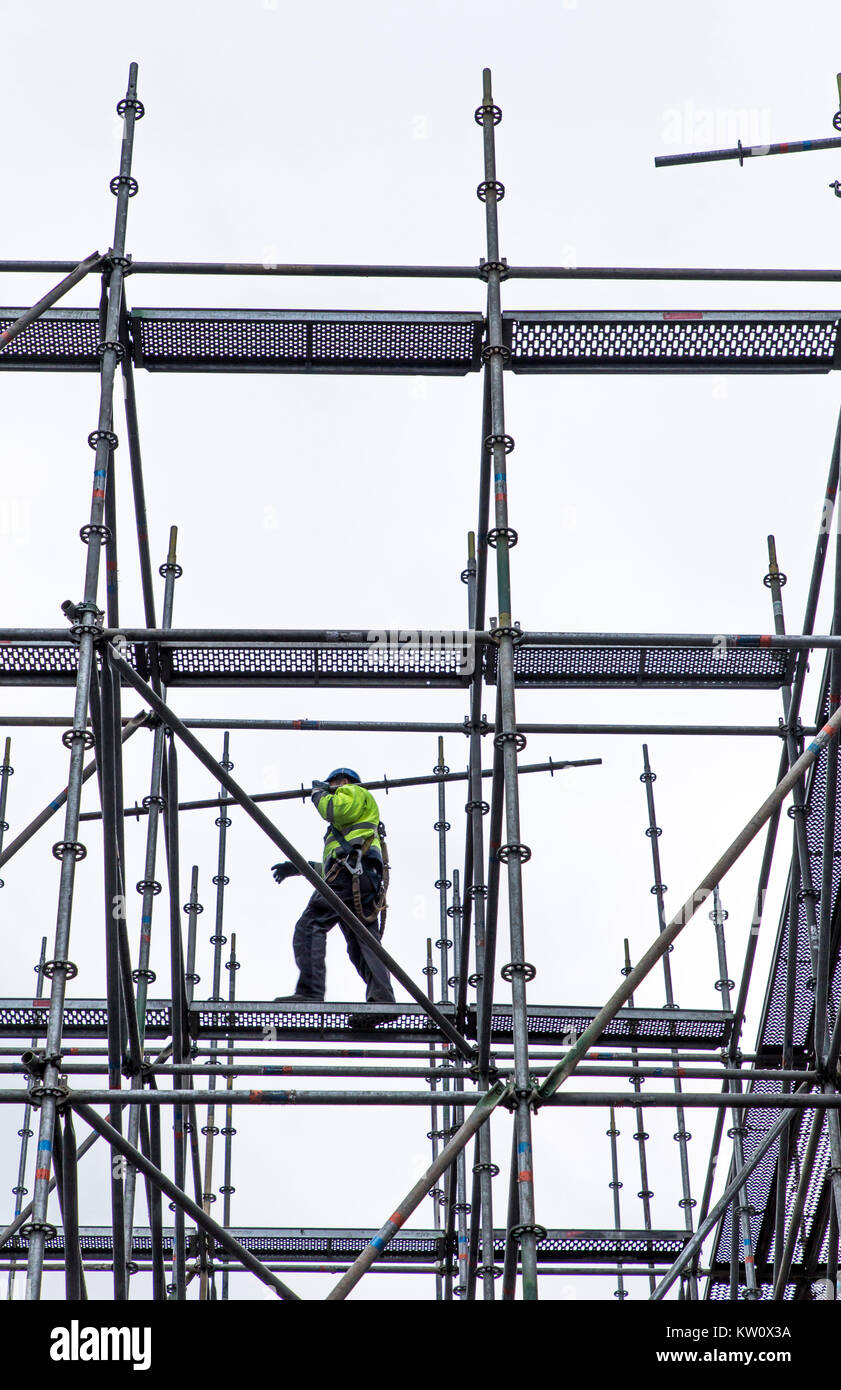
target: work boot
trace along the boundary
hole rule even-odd
[[[273,1002],[285,1004],[294,1003],[308,1003],[323,1002],[323,996],[310,996],[296,993],[288,996],[283,996],[275,997]]]

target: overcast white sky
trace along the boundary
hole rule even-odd
[[[76,259],[111,244],[121,124],[113,112],[135,59],[146,117],[137,128],[127,247],[136,259],[470,264],[485,254],[481,138],[473,117],[486,64],[505,117],[496,134],[502,252],[512,264],[834,266],[841,207],[826,185],[841,174],[841,152],[654,171],[656,153],[832,135],[839,14],[833,3],[807,3],[796,26],[783,3],[547,3],[292,5],[289,0],[115,5],[53,3],[4,4],[3,257]],[[175,625],[443,628],[464,624],[466,532],[475,527],[482,390],[478,374],[463,379],[139,374],[137,385],[153,563],[163,562],[170,524],[180,527]],[[517,377],[506,375],[506,425],[518,444],[510,462],[513,615],[527,629],[758,632],[772,628],[765,536],[776,533],[789,630],[800,630],[838,403],[834,377]],[[527,958],[538,967],[531,1002],[601,1004],[619,982],[624,936],[638,959],[657,931],[639,738],[531,738],[525,760],[602,756],[603,767],[522,781]],[[92,460],[85,438],[97,421],[96,377],[6,373],[3,378],[2,625],[59,626],[61,600],[81,597]],[[378,1228],[428,1162],[427,1112],[274,1110],[236,1117],[234,1224]],[[649,738],[668,908],[684,898],[772,787],[779,756],[777,740]],[[127,286],[132,306],[483,309],[480,282],[135,278]],[[238,932],[240,998],[265,1000],[295,987],[290,930],[308,895],[300,882],[276,888],[267,870],[278,854],[240,812],[232,813],[225,930]],[[429,772],[437,757],[434,737],[233,733],[234,774],[251,791],[306,784],[340,762],[371,778]],[[613,1222],[604,1116],[555,1110],[535,1118],[536,1216],[546,1227],[609,1227]],[[437,940],[437,793],[431,789],[395,793],[382,803],[394,867],[386,945],[419,980],[428,935]],[[508,282],[504,308],[836,308],[837,286]],[[783,710],[777,693],[520,692],[521,720],[775,723]],[[461,692],[173,691],[181,715],[462,720],[468,707]],[[58,820],[4,869],[4,995],[29,995],[42,934],[53,940],[59,867],[50,855]],[[13,730],[10,837],[65,785],[68,764],[58,731]],[[81,967],[70,997],[104,994],[100,859],[89,829],[90,854],[78,872],[70,955]],[[199,998],[209,990],[217,831],[210,811],[182,818],[183,902],[192,862],[200,865]],[[671,957],[679,1005],[717,1008],[714,933],[703,911]],[[654,1226],[682,1228],[673,1114],[650,1116]],[[723,886],[731,975],[741,970],[761,851],[754,844]],[[142,613],[125,444],[117,451],[122,621],[139,625]],[[81,1176],[82,1223],[106,1223],[106,1153],[93,1150]],[[631,1111],[620,1117],[624,1224],[642,1225]],[[752,1043],[784,881],[786,839],[766,915],[747,1043]],[[6,689],[1,712],[71,713],[71,692]],[[328,998],[359,1000],[364,992],[335,931],[328,952]],[[305,853],[316,854],[321,830],[309,805],[278,808],[276,822]],[[428,1298],[432,1280],[369,1275],[355,1298]],[[146,795],[151,737],[141,733],[126,748],[126,798]],[[504,1224],[510,1120],[501,1117],[494,1134],[496,1225]],[[611,1298],[612,1281],[545,1279],[547,1298]],[[0,1181],[11,1213],[20,1112],[7,1112]],[[4,276],[0,304],[26,305],[48,289],[50,278]],[[693,1194],[701,1196],[711,1124],[692,1114]],[[157,899],[152,964],[169,976],[165,897]],[[129,884],[141,877],[146,826],[128,827]],[[212,795],[210,778],[181,754],[183,794]],[[450,862],[463,856],[460,791],[450,791]],[[305,1297],[324,1297],[332,1278],[301,1274],[288,1279]],[[257,1135],[271,1135],[271,1182],[254,1174]],[[665,996],[657,973],[636,1000],[657,1007]],[[444,750],[451,767],[464,764],[467,744],[453,736]],[[78,286],[67,303],[94,305],[98,286]],[[272,1296],[240,1275],[234,1297]],[[137,940],[140,897],[130,904],[130,939]],[[802,710],[811,720],[820,660]],[[48,1297],[63,1296],[58,1275],[45,1283]],[[428,1202],[413,1224],[432,1224]]]

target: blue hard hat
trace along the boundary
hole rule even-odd
[[[361,784],[361,779],[358,773],[351,769],[345,767],[341,767],[333,770],[325,779],[328,784],[338,777],[344,777],[354,783]]]

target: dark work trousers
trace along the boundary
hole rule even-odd
[[[324,999],[326,984],[326,936],[337,922],[346,940],[348,955],[355,968],[366,984],[366,1002],[395,1002],[389,974],[384,964],[353,933],[318,892],[314,892],[294,929],[293,946],[295,960],[300,972],[295,992],[319,1000]],[[379,860],[363,860],[364,871],[359,880],[363,912],[370,914],[381,890],[382,870]],[[343,866],[328,884],[355,914],[352,880],[349,870]],[[379,936],[379,922],[364,923],[375,936]]]

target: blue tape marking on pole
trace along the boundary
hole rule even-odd
[[[145,915],[141,917],[142,923],[150,923],[152,919],[150,915]]]
[[[370,1245],[376,1249],[381,1252],[384,1248],[385,1242],[382,1238],[378,1236],[371,1240]]]
[[[59,797],[50,804],[50,809],[54,810],[59,809],[63,802],[63,798]]]
[[[47,1140],[43,1140],[38,1142],[38,1150],[51,1150],[52,1146],[51,1141]]]
[[[101,477],[106,477],[107,475],[106,470],[94,470],[94,477],[100,476]]]
[[[814,741],[808,745],[807,752],[812,752],[817,753],[821,751],[821,745],[816,741]]]

